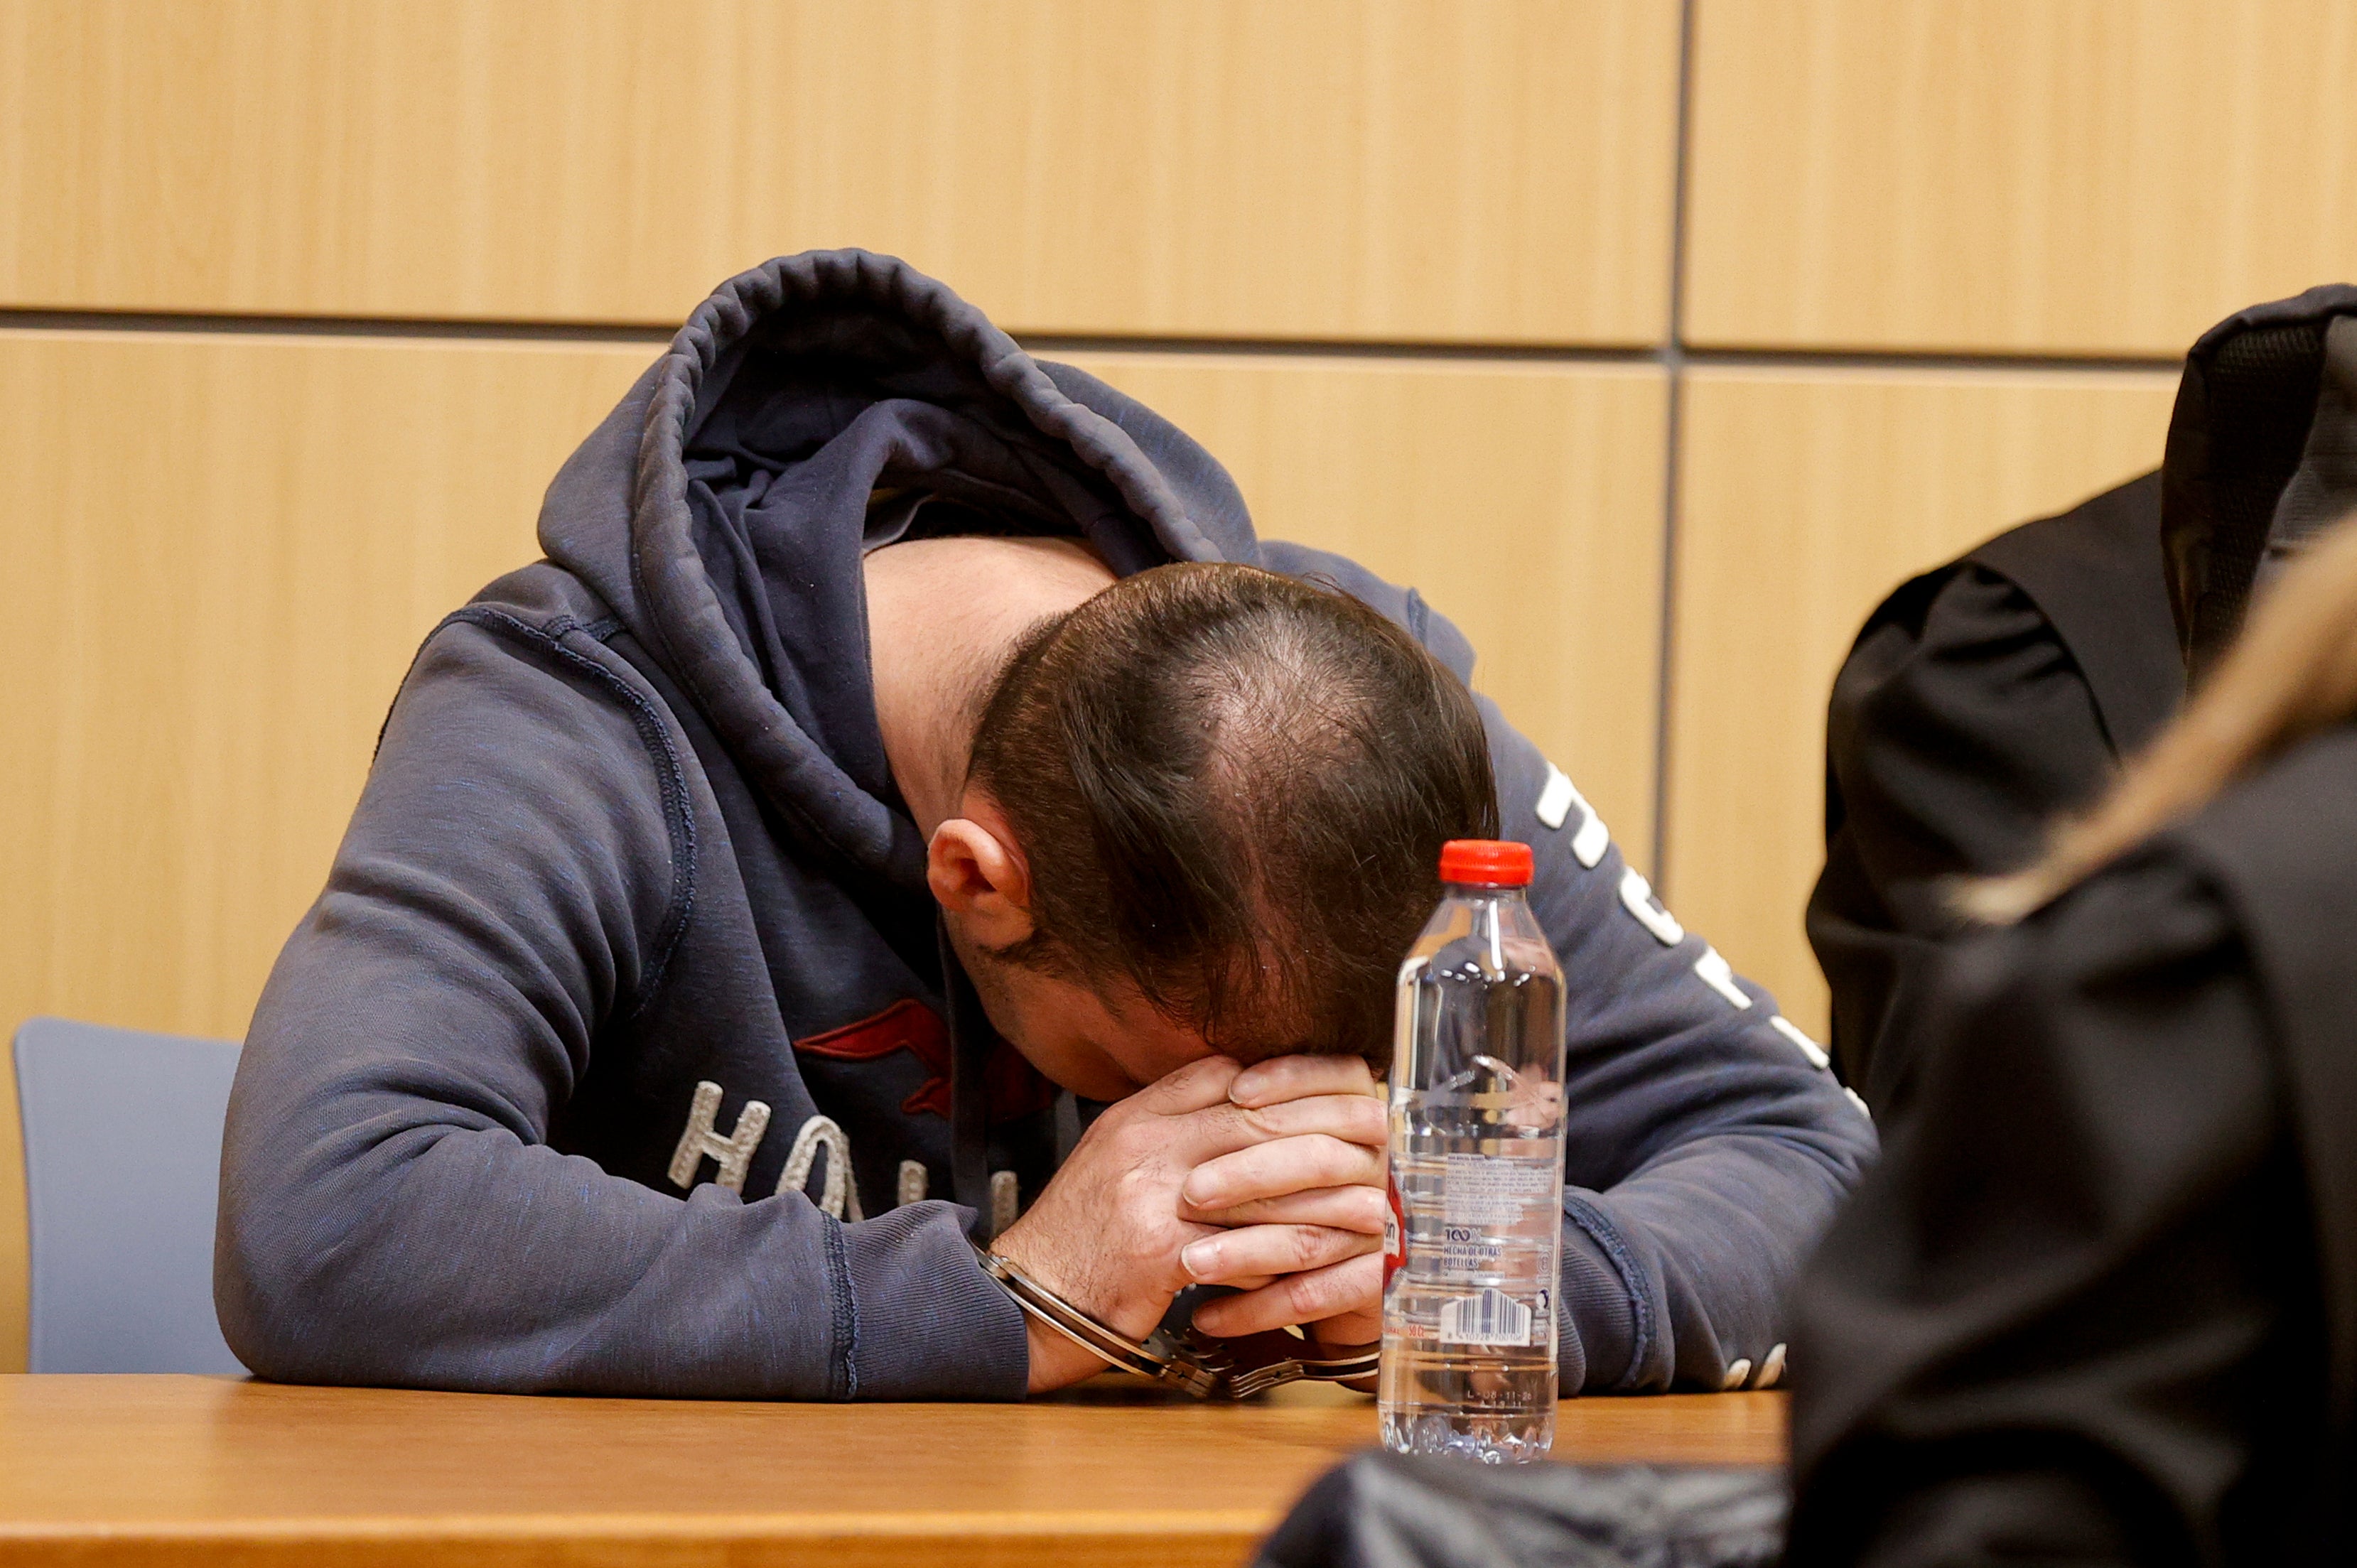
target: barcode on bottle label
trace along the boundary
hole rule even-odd
[[[1554,1196],[1555,1172],[1547,1168],[1476,1155],[1447,1155],[1442,1187],[1446,1222],[1452,1225],[1499,1226],[1512,1227],[1521,1223],[1530,1205],[1550,1207]]]
[[[1498,1347],[1523,1347],[1530,1344],[1533,1316],[1531,1309],[1494,1288],[1485,1288],[1476,1294],[1453,1298],[1442,1304],[1439,1313],[1439,1339],[1445,1343]]]

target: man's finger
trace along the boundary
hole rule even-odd
[[[1294,1138],[1320,1135],[1355,1144],[1379,1155],[1388,1144],[1388,1120],[1381,1102],[1363,1096],[1328,1095],[1275,1104],[1265,1109],[1248,1110],[1222,1101],[1200,1111],[1164,1118],[1155,1129],[1159,1147],[1169,1160],[1191,1168],[1248,1147]]]
[[[1182,1219],[1230,1228],[1258,1224],[1320,1225],[1380,1236],[1387,1209],[1383,1188],[1370,1185],[1351,1185],[1305,1190],[1270,1198],[1254,1200],[1216,1210],[1200,1211],[1183,1204],[1179,1212]]]
[[[1199,1165],[1186,1178],[1179,1196],[1191,1211],[1206,1212],[1315,1188],[1382,1183],[1386,1162],[1381,1150],[1318,1133],[1281,1139],[1225,1154]]]
[[[1192,1242],[1180,1252],[1181,1262],[1193,1280],[1201,1283],[1239,1284],[1263,1277],[1322,1268],[1379,1247],[1378,1237],[1318,1225],[1254,1225],[1224,1231]]]
[[[1211,1056],[1186,1064],[1139,1090],[1134,1099],[1142,1108],[1164,1115],[1179,1115],[1229,1103],[1229,1091],[1241,1068],[1233,1059],[1222,1056]]]
[[[1377,1149],[1388,1146],[1389,1116],[1383,1101],[1362,1095],[1332,1094],[1307,1097],[1275,1102],[1262,1108],[1229,1112],[1268,1138],[1322,1133]],[[1216,1118],[1224,1113],[1217,1109],[1203,1114]]]
[[[1359,1057],[1294,1055],[1269,1058],[1242,1070],[1229,1087],[1229,1096],[1236,1104],[1254,1109],[1308,1096],[1340,1094],[1372,1096],[1378,1092],[1371,1068]]]
[[[1263,1287],[1204,1303],[1195,1311],[1193,1322],[1207,1334],[1228,1337],[1378,1310],[1381,1296],[1382,1257],[1372,1252],[1315,1270],[1287,1274]]]
[[[1168,1130],[1175,1155],[1198,1165],[1221,1154],[1281,1139],[1321,1133],[1380,1151],[1388,1144],[1388,1116],[1382,1102],[1361,1095],[1322,1095],[1275,1103],[1261,1109],[1245,1109],[1223,1101],[1181,1118]]]

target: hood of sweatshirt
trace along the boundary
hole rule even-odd
[[[812,850],[915,889],[923,886],[924,846],[892,786],[873,706],[861,556],[901,538],[944,533],[1015,533],[1080,538],[1122,575],[1176,560],[1257,562],[1259,549],[1240,492],[1211,455],[1166,421],[1082,371],[1036,360],[952,290],[894,259],[851,249],[775,259],[725,283],[694,312],[664,354],[560,470],[544,500],[538,534],[548,557],[587,583],[697,705],[742,770]]]

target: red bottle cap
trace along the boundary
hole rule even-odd
[[[1534,863],[1533,852],[1526,843],[1501,841],[1459,840],[1446,843],[1440,854],[1439,874],[1443,883],[1505,886],[1525,886],[1532,881]]]

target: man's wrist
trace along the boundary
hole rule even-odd
[[[1104,1362],[1026,1314],[1024,1323],[1029,1358],[1027,1393],[1034,1395],[1053,1391],[1081,1381],[1105,1369]]]
[[[1127,1337],[1142,1340],[1160,1321],[1161,1312],[1145,1301],[1122,1302],[1099,1300],[1097,1292],[1087,1288],[1087,1282],[1071,1277],[1079,1272],[1067,1267],[1069,1257],[1058,1257],[1052,1240],[1045,1246],[1036,1244],[1040,1239],[1020,1223],[993,1240],[989,1250],[1059,1297]]]
[[[1027,1393],[1034,1395],[1063,1388],[1105,1369],[1105,1361],[1042,1321],[1023,1305],[1015,1292],[992,1273],[991,1258],[1011,1264],[1035,1279],[1039,1278],[1030,1256],[1012,1229],[986,1249],[975,1247],[977,1264],[1020,1310],[1026,1338],[1028,1359]],[[1012,1239],[1017,1246],[1006,1245]]]

